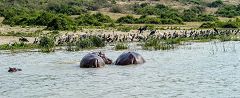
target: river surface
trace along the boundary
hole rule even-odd
[[[13,53],[1,52],[0,55],[0,98],[176,98],[219,98],[240,97],[240,42],[208,42],[206,43],[193,43],[190,45],[184,45],[172,50],[164,51],[149,51],[136,49],[131,51],[135,51],[141,54],[146,59],[146,63],[141,65],[122,66],[108,65],[103,68],[93,69],[85,69],[79,68],[79,64],[82,57],[90,51],[69,52],[65,51],[59,51],[47,54],[36,52]],[[106,53],[106,55],[115,60],[124,51],[117,51],[106,49],[100,49]],[[12,66],[22,68],[23,71],[14,73],[8,73],[7,69]]]

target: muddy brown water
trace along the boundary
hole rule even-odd
[[[175,98],[173,97],[182,98],[194,98],[198,97],[215,98],[240,97],[240,42],[208,42],[206,43],[193,43],[190,45],[185,45],[175,49],[166,51],[150,51],[137,49],[133,50],[141,54],[146,59],[146,63],[141,65],[122,66],[108,65],[103,68],[93,69],[85,69],[79,68],[79,64],[82,57],[90,51],[69,52],[65,51],[59,51],[47,54],[37,52],[11,53],[4,51],[0,51],[0,98],[135,98],[133,97],[142,98]],[[115,60],[124,51],[117,51],[106,49],[99,49],[107,54],[106,55]],[[23,69],[23,71],[14,73],[8,73],[7,71],[10,66],[14,66]],[[100,50],[91,50],[95,52]]]

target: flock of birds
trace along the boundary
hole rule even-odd
[[[121,34],[101,34],[103,33],[97,34],[67,34],[60,36],[54,38],[55,40],[56,45],[63,45],[66,43],[76,43],[78,40],[85,39],[95,36],[100,38],[105,42],[109,43],[118,42],[136,42],[145,41],[150,38],[165,39],[184,38],[191,38],[193,39],[199,37],[207,37],[219,35],[240,35],[240,31],[239,29],[235,29],[229,30],[231,29],[225,30],[219,30],[215,29],[209,30],[182,30],[167,32],[162,32],[155,30],[147,30],[147,27],[141,27],[138,29],[138,33],[134,33],[130,34],[131,33]],[[20,40],[18,41],[24,42],[28,42],[28,40],[26,38],[22,37],[18,39]],[[40,42],[39,38],[35,38],[34,42],[32,43],[36,44]],[[149,33],[144,33],[147,32]]]

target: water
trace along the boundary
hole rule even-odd
[[[135,97],[142,98],[175,98],[173,97],[182,98],[202,97],[213,98],[240,97],[240,42],[230,42],[218,43],[211,42],[209,43],[194,43],[190,45],[181,46],[177,49],[165,51],[156,51],[134,50],[143,55],[147,62],[141,65],[121,66],[108,65],[103,68],[93,69],[83,69],[79,68],[79,63],[81,59],[89,51],[72,52],[60,51],[48,54],[33,52],[11,54],[3,52],[0,55],[0,98],[131,98]],[[115,60],[124,51],[117,51],[102,49],[109,57]],[[14,73],[8,73],[7,71],[9,66],[13,66],[24,69],[23,71]]]

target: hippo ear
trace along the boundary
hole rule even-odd
[[[130,59],[134,58],[133,54],[129,54],[129,59]]]

